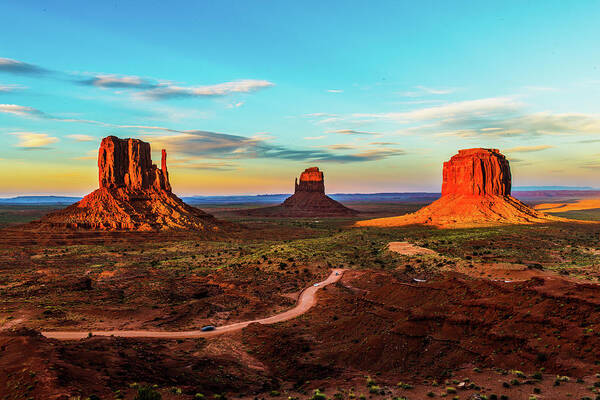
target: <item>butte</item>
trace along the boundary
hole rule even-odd
[[[300,179],[296,178],[294,194],[288,198],[278,206],[239,211],[239,214],[255,216],[278,217],[307,217],[352,216],[357,214],[358,212],[343,205],[325,194],[324,175],[317,167],[307,168],[300,176]]]
[[[411,225],[415,224],[430,225],[442,228],[453,228],[507,224],[529,224],[565,220],[560,218],[550,216],[535,210],[511,196],[511,173],[508,160],[496,149],[475,148],[461,150],[448,161],[443,164],[443,181],[441,198],[414,213],[400,216],[358,221],[355,226],[374,226],[385,227]]]
[[[229,224],[221,221],[198,209],[188,205],[172,193],[166,161],[166,150],[162,150],[161,169],[152,163],[150,144],[137,139],[122,139],[109,135],[102,140],[98,153],[99,188],[86,196],[80,201],[62,210],[48,214],[40,220],[32,223],[41,229],[78,229],[108,231],[144,231],[191,230],[217,233]]]

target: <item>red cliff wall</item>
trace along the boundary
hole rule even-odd
[[[454,156],[443,165],[443,173],[442,196],[454,194],[461,195],[475,195],[479,196],[488,195],[495,195],[506,196],[511,194],[511,174],[508,160],[496,149],[473,148],[473,149],[459,150],[458,154]]]

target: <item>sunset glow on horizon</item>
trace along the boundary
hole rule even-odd
[[[72,1],[53,3],[26,0],[0,5],[3,20],[0,64],[0,197],[34,194],[83,195],[98,187],[97,152],[103,136],[135,137],[151,143],[154,162],[160,164],[160,149],[166,148],[173,192],[184,195],[292,193],[294,180],[306,167],[317,166],[324,171],[327,193],[432,192],[440,191],[442,164],[460,149],[476,147],[497,148],[510,160],[514,186],[574,186],[600,188],[600,55],[597,42],[600,32],[599,2],[440,2],[287,2],[267,1],[173,2],[149,5],[143,2],[85,4]]]

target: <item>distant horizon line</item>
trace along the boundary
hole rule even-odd
[[[524,186],[514,186],[511,191],[567,191],[571,190],[576,191],[600,191],[600,187],[598,188],[587,186],[565,186],[559,185],[537,186],[528,185]],[[250,197],[273,196],[281,196],[294,194],[290,192],[288,193],[265,193],[243,194],[205,194],[183,195],[177,195],[183,198],[204,198],[227,197]],[[18,194],[14,195],[0,195],[0,200],[8,200],[22,198],[82,198],[86,195],[37,194]],[[397,194],[440,194],[442,191],[398,191],[394,192],[346,192],[326,193],[329,195],[372,195]]]

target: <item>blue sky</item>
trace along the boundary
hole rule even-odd
[[[107,2],[49,2],[19,1],[0,5],[2,19],[0,51],[0,195],[29,194],[84,194],[97,187],[96,151],[101,138],[110,134],[147,139],[156,151],[167,148],[173,188],[179,194],[229,194],[290,192],[294,177],[306,167],[316,165],[325,171],[327,192],[437,191],[441,184],[441,164],[460,148],[494,146],[510,157],[515,185],[574,185],[598,187],[600,164],[600,23],[600,1],[533,1],[471,2],[235,1]]]

